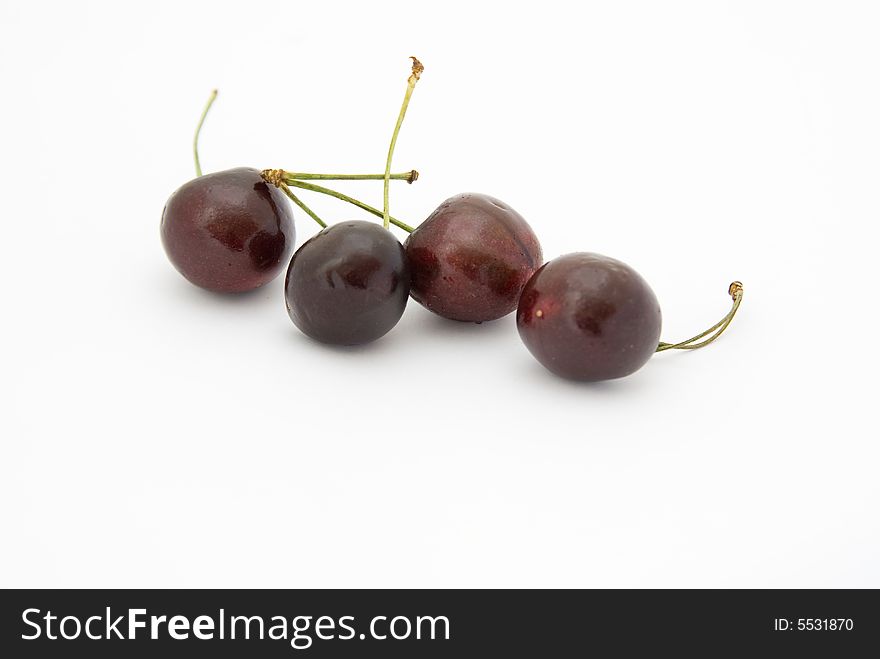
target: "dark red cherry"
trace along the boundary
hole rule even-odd
[[[455,320],[477,322],[495,320],[515,310],[523,285],[542,263],[542,251],[537,238],[522,216],[506,204],[487,195],[469,193],[455,196],[442,203],[406,240],[406,250],[412,274],[412,297],[428,309],[441,316]]]
[[[524,287],[517,311],[517,324],[522,340],[538,361],[551,371],[566,378],[588,381],[596,381],[623,377],[636,371],[650,359],[658,347],[661,328],[661,311],[655,295],[644,279],[633,269],[620,261],[593,253],[573,253],[552,260],[539,269]]]
[[[289,204],[283,193],[263,180],[258,169],[237,168],[201,176],[186,183],[171,195],[163,211],[161,223],[161,239],[168,257],[179,272],[191,282],[208,290],[225,293],[245,292],[261,286],[276,277],[289,257],[295,242],[295,228]]]
[[[285,298],[288,312],[294,324],[308,336],[322,342],[341,345],[363,344],[378,339],[395,326],[404,312],[410,290],[410,274],[403,246],[389,231],[374,223],[362,221],[352,221],[337,224],[324,229],[300,247],[291,260],[285,283]]]

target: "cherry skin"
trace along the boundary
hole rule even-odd
[[[168,257],[180,273],[192,283],[208,290],[224,293],[240,293],[260,287],[276,277],[289,257],[295,242],[295,231],[292,213],[288,201],[281,191],[265,182],[257,169],[235,168],[198,177],[185,184],[172,194],[163,210],[161,222],[161,239]]]
[[[295,325],[309,337],[325,343],[340,345],[353,345],[371,342],[383,336],[397,324],[405,309],[410,289],[410,274],[403,246],[389,231],[374,223],[362,221],[351,221],[333,225],[324,229],[300,247],[291,260],[285,283],[285,299],[289,315]]]
[[[542,251],[538,240],[531,228],[517,212],[502,202],[487,195],[468,193],[447,199],[420,225],[412,232],[406,242],[406,251],[412,273],[412,298],[439,316],[459,321],[482,322],[503,317],[515,309],[522,289],[528,279],[542,263]]]
[[[651,357],[658,347],[661,328],[661,311],[655,295],[644,279],[629,266],[615,259],[592,253],[573,253],[552,260],[539,269],[524,287],[517,311],[517,325],[521,338],[534,357],[549,370],[563,377],[583,381],[596,381],[624,377],[641,368]]]

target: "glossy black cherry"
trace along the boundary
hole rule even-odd
[[[389,231],[374,223],[362,221],[351,221],[333,225],[321,231],[298,249],[291,260],[285,283],[285,299],[289,315],[296,326],[308,336],[322,342],[340,345],[362,344],[378,339],[395,326],[404,312],[410,290],[410,274],[403,246]]]

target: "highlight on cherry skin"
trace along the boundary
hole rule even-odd
[[[459,321],[480,322],[498,319],[510,313],[516,308],[522,288],[542,262],[542,250],[537,237],[523,217],[507,204],[488,195],[476,193],[464,193],[447,199],[421,224],[410,234],[405,244],[412,274],[412,297],[429,310],[443,317]]]
[[[336,224],[324,229],[300,247],[291,260],[285,283],[285,301],[291,320],[306,335],[321,342],[339,345],[355,345],[371,342],[383,336],[396,325],[405,310],[410,288],[410,274],[403,246],[389,231],[374,222],[351,221]]]
[[[582,252],[561,256],[547,263],[534,274],[523,289],[516,315],[518,331],[523,342],[535,358],[550,371],[565,378],[583,381],[597,381],[621,378],[636,372],[657,352],[673,349],[696,349],[712,343],[726,329],[740,305],[743,289],[739,282],[732,283],[728,291],[734,302],[730,312],[711,328],[685,341],[675,344],[660,342],[661,312],[656,296],[648,284],[634,269],[618,260],[597,254]]]

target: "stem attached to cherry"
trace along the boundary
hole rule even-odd
[[[383,195],[383,225],[387,230],[391,221],[389,211],[389,182],[391,177],[390,172],[393,155],[396,145],[397,138],[412,94],[416,84],[419,79],[424,67],[418,59],[412,56],[412,72],[408,79],[405,95],[395,126],[392,136],[387,156],[384,178]]]
[[[327,224],[303,202],[294,194],[286,184],[282,182],[278,187],[295,203],[323,228],[327,228]]]
[[[731,309],[718,323],[701,333],[684,341],[673,344],[660,342],[656,351],[657,352],[674,349],[689,350],[701,348],[715,341],[726,329],[730,324],[740,306],[743,296],[743,285],[740,281],[735,281],[730,284],[728,292],[734,302]]]
[[[301,181],[295,181],[289,184],[302,189],[321,193],[331,196],[354,205],[376,216],[384,219],[385,215],[379,210],[352,197],[331,189]],[[409,233],[415,230],[413,227],[391,216],[387,216],[390,223]]]
[[[206,117],[212,105],[218,94],[218,90],[214,89],[211,93],[207,102],[201,115],[195,132],[193,144],[193,151],[195,168],[197,177],[202,176],[202,172],[199,158],[198,145],[199,135]]]
[[[289,172],[279,169],[268,169],[261,171],[262,178],[268,183],[276,186],[298,206],[322,227],[326,228],[327,224],[296,195],[291,191],[290,186],[325,194],[350,203],[378,217],[383,218],[386,229],[391,223],[410,233],[415,229],[405,223],[388,215],[388,184],[390,180],[402,180],[411,184],[418,179],[419,173],[415,170],[394,174],[390,173],[390,165],[396,140],[412,90],[423,68],[417,59],[413,57],[413,67],[405,100],[393,135],[385,172],[381,174],[330,174]],[[385,206],[384,213],[352,197],[325,187],[306,183],[305,180],[383,180],[385,187]],[[193,141],[193,156],[197,178],[202,176],[198,147],[200,133],[206,118],[218,94],[216,88],[211,93],[198,121]]]
[[[282,169],[265,169],[261,174],[263,179],[268,183],[275,185],[283,190],[286,187],[290,186],[331,196],[356,206],[378,217],[383,217],[383,212],[361,201],[343,193],[318,185],[296,179]],[[415,229],[411,226],[395,218],[389,216],[390,223],[410,233]],[[313,214],[308,213],[323,226],[327,226]],[[289,189],[285,192],[296,202],[293,194]]]
[[[293,172],[285,172],[284,176],[286,180],[385,180],[385,174],[324,174]],[[403,180],[411,184],[418,179],[419,173],[415,169],[408,172],[398,173],[388,175],[390,180]]]

